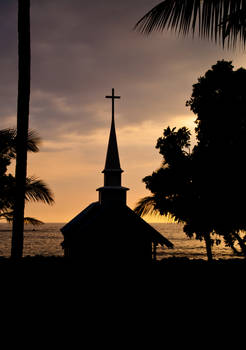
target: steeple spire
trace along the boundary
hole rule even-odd
[[[99,203],[106,202],[120,202],[126,203],[126,194],[127,188],[121,186],[121,175],[123,171],[120,166],[120,162],[119,157],[117,141],[115,128],[114,111],[114,100],[120,98],[120,96],[115,96],[113,88],[111,96],[105,96],[105,98],[112,98],[112,117],[108,145],[104,170],[102,171],[104,174],[104,186],[97,189],[99,192]]]
[[[112,89],[112,95],[110,96],[105,96],[105,98],[111,98],[112,100],[112,116],[110,133],[107,151],[105,166],[105,168],[103,172],[105,172],[108,170],[112,171],[113,170],[117,170],[122,172],[120,165],[120,164],[117,141],[115,128],[114,111],[114,100],[116,99],[120,99],[120,96],[115,96],[114,93],[114,89]]]

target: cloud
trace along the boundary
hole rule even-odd
[[[93,133],[98,129],[107,127],[110,117],[110,105],[104,98],[114,86],[117,93],[122,94],[122,100],[117,104],[118,127],[129,125],[138,125],[147,121],[164,122],[178,114],[187,116],[191,114],[185,106],[185,102],[190,96],[192,83],[208,68],[208,56],[212,65],[221,56],[222,50],[204,41],[175,39],[169,34],[156,34],[147,38],[133,30],[134,23],[157,1],[128,0],[121,3],[110,0],[94,3],[90,1],[66,0],[33,0],[31,8],[32,54],[32,85],[30,119],[30,127],[38,129],[43,137],[54,140],[73,130],[82,135]],[[1,5],[5,12],[5,18],[11,18],[12,27],[6,19],[1,26],[0,42],[6,51],[0,59],[2,82],[0,85],[1,103],[0,118],[3,120],[16,113],[16,82],[17,78],[16,61],[16,9],[12,0],[9,6]]]
[[[111,92],[112,87],[122,98],[116,102],[116,122],[122,167],[126,170],[124,174],[125,182],[131,189],[129,196],[132,202],[142,194],[144,186],[141,182],[142,177],[152,172],[161,162],[158,152],[154,148],[157,139],[168,125],[175,127],[187,126],[192,129],[195,117],[184,104],[192,93],[192,84],[221,58],[233,60],[235,67],[245,65],[245,59],[241,52],[226,51],[209,42],[196,39],[184,39],[167,32],[146,37],[133,30],[134,23],[156,4],[156,0],[126,0],[122,1],[108,0],[93,2],[89,0],[32,0],[31,5],[32,73],[31,90],[30,127],[37,130],[43,140],[40,153],[29,157],[30,171],[50,182],[57,194],[57,208],[64,212],[58,198],[64,198],[60,191],[69,191],[68,184],[74,189],[73,196],[77,195],[75,183],[82,184],[79,179],[83,177],[83,198],[91,198],[88,191],[101,183],[100,172],[104,165],[111,115],[111,103],[103,97]],[[17,0],[12,0],[0,1],[0,122],[2,128],[15,126],[18,75],[17,68]]]

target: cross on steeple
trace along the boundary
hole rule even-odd
[[[120,96],[115,96],[114,93],[114,88],[112,88],[112,95],[110,96],[108,95],[104,97],[107,98],[111,98],[112,100],[112,118],[114,121],[114,100],[116,99],[120,99]]]

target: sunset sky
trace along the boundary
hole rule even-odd
[[[55,204],[51,206],[40,204],[27,204],[26,215],[35,217],[46,222],[67,222],[90,203],[97,200],[98,196],[96,189],[103,184],[103,176],[101,172],[104,167],[111,117],[111,101],[105,98],[115,87],[115,93],[122,98],[116,101],[115,113],[118,144],[123,176],[123,186],[129,187],[128,204],[132,209],[140,198],[149,194],[142,182],[143,177],[152,173],[160,164],[162,159],[155,147],[156,141],[167,126],[176,127],[187,126],[193,133],[195,116],[185,105],[192,92],[192,84],[220,59],[232,60],[235,67],[246,66],[246,54],[242,51],[227,51],[207,41],[196,39],[185,39],[169,32],[153,34],[148,38],[133,30],[134,23],[156,4],[159,0],[126,0],[122,1],[108,0],[97,1],[85,0],[31,0],[32,79],[31,84],[30,128],[35,129],[43,140],[38,154],[28,154],[28,174],[37,176],[47,182],[55,196]],[[17,0],[0,0],[0,128],[16,127],[17,69]]]

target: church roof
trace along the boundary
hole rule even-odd
[[[70,221],[60,229],[63,235],[66,236],[67,234],[80,232],[80,230],[87,226],[94,217],[94,216],[97,212],[97,210],[99,206],[99,202],[93,202],[83,210]]]
[[[139,216],[126,205],[121,205],[113,206],[107,203],[93,202],[62,228],[61,231],[65,238],[73,239],[74,236],[80,235],[80,240],[83,234],[86,235],[90,232],[98,232],[98,234],[106,234],[110,226],[115,225],[115,240],[120,242],[120,237],[117,236],[117,227],[120,227],[121,233],[124,229],[124,235],[129,235],[129,240],[131,240],[131,235],[137,235],[139,240],[147,236],[156,244],[172,248],[173,244]],[[96,240],[96,236],[92,238]]]

